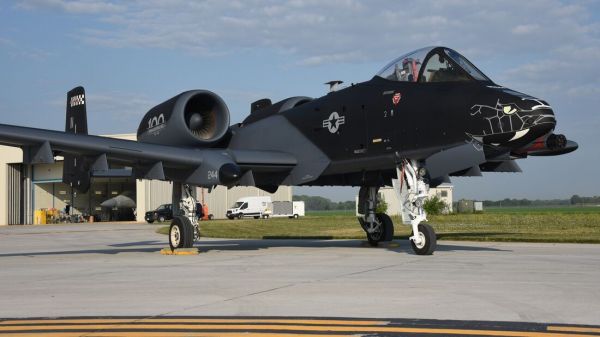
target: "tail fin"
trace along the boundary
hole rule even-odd
[[[67,93],[66,116],[66,121],[65,132],[77,134],[88,134],[85,89],[80,86],[73,89]],[[91,177],[90,179],[89,163],[86,163],[86,158],[82,156],[64,153],[63,182],[83,193],[89,190]]]
[[[67,133],[84,134],[88,134],[87,119],[85,89],[80,86],[73,89],[67,93],[66,122],[65,130]]]

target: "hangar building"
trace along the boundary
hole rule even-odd
[[[15,224],[30,224],[34,222],[34,210],[51,209],[63,210],[67,204],[71,205],[71,214],[93,215],[96,221],[135,221],[143,222],[145,212],[154,209],[162,204],[171,203],[171,194],[172,186],[170,182],[144,180],[137,180],[133,178],[94,178],[89,192],[82,194],[75,191],[68,185],[62,183],[62,162],[60,158],[53,164],[43,164],[29,165],[23,164],[23,154],[20,148],[0,146],[0,225]],[[237,199],[247,196],[263,196],[270,195],[274,201],[292,201],[292,187],[282,185],[275,194],[270,194],[253,187],[238,187],[230,189],[220,186],[210,192],[206,189],[198,189],[197,193],[199,202],[203,199],[209,208],[209,212],[216,218],[224,218],[226,211]],[[136,203],[136,213],[129,210],[104,209],[99,205],[106,200],[121,194],[129,195]],[[110,135],[110,137],[122,139],[136,140],[135,134]]]

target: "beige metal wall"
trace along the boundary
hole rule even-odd
[[[209,213],[214,215],[215,219],[221,219],[225,218],[226,210],[232,206],[239,198],[251,196],[271,196],[273,201],[292,201],[292,186],[280,186],[276,193],[271,194],[254,187],[236,187],[228,190],[226,187],[220,186],[208,194],[208,190],[204,189],[204,199],[209,208]],[[202,188],[198,193],[198,199],[202,201]]]
[[[392,187],[385,187],[380,189],[380,194],[388,205],[387,214],[390,215],[398,215],[400,211],[400,203]],[[448,206],[448,211],[452,213],[453,191],[453,185],[447,184],[443,184],[435,188],[431,188],[429,191],[429,197],[436,195],[442,199]]]
[[[12,224],[17,224],[22,222],[23,209],[21,204],[26,193],[22,189],[22,181],[24,173],[22,164],[6,164],[7,170],[7,223]]]
[[[171,204],[172,184],[171,182],[143,180],[137,180],[136,186],[137,188],[137,198],[136,202],[137,208],[137,213],[136,217],[138,222],[144,222],[145,212],[156,209],[159,206],[163,204]]]
[[[10,223],[9,218],[9,204],[14,207],[14,203],[19,201],[14,199],[18,193],[10,193],[9,188],[9,168],[8,164],[15,163],[21,163],[23,159],[22,150],[18,148],[2,146],[0,146],[0,225],[6,225]],[[31,214],[25,214],[26,219],[30,218]],[[27,192],[28,185],[26,184],[25,192]]]
[[[33,165],[33,177],[34,181],[50,181],[48,180],[57,181],[61,181],[62,179],[63,165],[63,161],[58,161],[53,164],[39,164]]]

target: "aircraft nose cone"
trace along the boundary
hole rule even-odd
[[[556,124],[555,116],[553,110],[549,107],[539,107],[533,106],[531,111],[522,111],[521,117],[523,120],[523,127],[531,127],[544,124],[552,125],[553,128]]]
[[[549,106],[544,105],[542,106],[534,106],[527,110],[520,111],[518,116],[522,123],[519,129],[514,131],[511,138],[507,140],[507,145],[513,148],[518,148],[532,142],[541,137],[545,136],[553,131],[556,125],[556,120],[553,111]]]

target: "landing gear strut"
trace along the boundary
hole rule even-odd
[[[384,213],[376,213],[376,211],[378,200],[378,193],[379,187],[373,187],[363,186],[359,192],[359,213],[362,214],[358,219],[363,229],[366,233],[368,241],[371,246],[377,246],[379,242],[393,241],[394,230],[393,223],[390,217]]]
[[[402,165],[397,167],[397,175],[398,179],[393,181],[394,189],[401,205],[401,210],[403,223],[412,227],[412,234],[409,239],[414,252],[419,255],[430,255],[435,251],[437,244],[436,234],[431,226],[427,224],[421,224],[422,221],[426,221],[426,213],[423,207],[424,202],[428,195],[429,186],[424,180],[423,176],[425,175],[424,168],[420,167],[416,161],[403,160]],[[406,182],[406,188],[404,188],[404,182]]]
[[[169,237],[169,244],[171,249],[184,248],[192,248],[195,241],[199,239],[200,235],[198,219],[196,216],[196,206],[195,189],[187,184],[179,184],[173,183],[173,190],[172,199],[173,219],[170,226]]]

